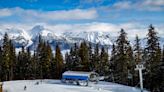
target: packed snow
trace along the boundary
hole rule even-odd
[[[41,80],[43,81],[39,80],[21,80],[17,81],[8,81],[3,83],[3,88],[4,92],[139,92],[141,91],[137,88],[126,86],[121,85],[113,83],[107,82],[103,82],[101,81],[97,84],[89,83],[89,86],[80,86],[73,84],[65,84],[60,82],[62,81],[58,80]],[[146,92],[145,90],[144,92]]]

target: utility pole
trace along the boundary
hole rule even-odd
[[[142,65],[144,64],[139,64],[135,66],[137,67],[134,69],[139,71],[140,84],[140,86],[141,92],[143,92],[143,83],[142,70],[146,68]]]

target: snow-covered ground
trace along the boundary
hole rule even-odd
[[[65,84],[60,82],[60,80],[43,80],[42,82],[39,80],[20,80],[18,81],[8,81],[3,83],[3,88],[4,92],[140,92],[140,90],[136,88],[132,87],[125,86],[113,83],[105,82],[100,82],[97,84],[91,84],[90,82],[89,86],[85,87],[86,86],[79,86],[71,84]],[[24,90],[24,88],[26,85],[26,90]],[[37,86],[36,83],[39,82],[39,83]],[[146,92],[145,90],[144,92]]]

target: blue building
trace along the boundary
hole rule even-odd
[[[99,75],[95,72],[90,72],[76,71],[67,71],[63,73],[62,76],[62,82],[67,83],[74,83],[74,82],[78,85],[83,85],[87,86],[88,84],[88,82],[96,82],[96,84],[99,80]]]

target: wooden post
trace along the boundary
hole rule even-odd
[[[2,87],[3,85],[0,81],[0,92],[3,92],[3,88]]]

